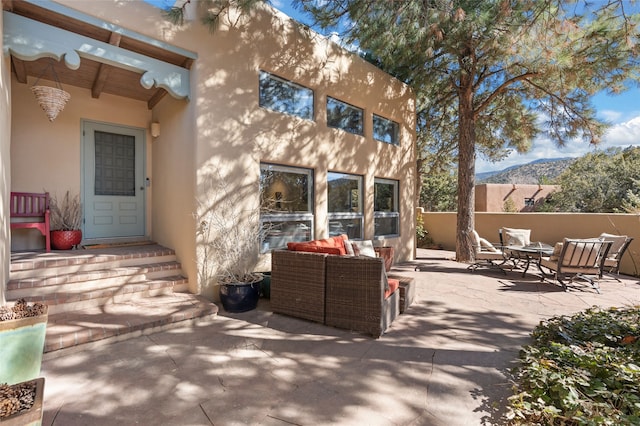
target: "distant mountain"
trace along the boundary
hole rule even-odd
[[[486,172],[476,174],[476,184],[486,183],[507,184],[538,184],[543,177],[547,180],[553,180],[577,159],[568,157],[566,158],[544,159],[537,160],[523,165],[512,166],[499,171]]]

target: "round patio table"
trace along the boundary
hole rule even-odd
[[[534,261],[543,275],[545,275],[541,268],[540,263],[542,255],[549,256],[553,253],[553,247],[547,244],[538,242],[525,246],[508,246],[504,247],[504,251],[509,252],[512,261],[514,257],[525,262],[525,266],[522,275],[524,277],[529,268],[532,260]]]

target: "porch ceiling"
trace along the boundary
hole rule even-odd
[[[119,28],[113,25],[107,25],[103,22],[91,17],[86,17],[79,13],[67,13],[61,8],[50,2],[2,0],[3,10],[81,36],[122,49],[134,55],[142,55],[152,61],[159,61],[187,71],[186,76],[195,58],[194,54]],[[43,75],[43,71],[52,62],[60,84],[74,86],[90,90],[93,98],[99,98],[102,92],[146,102],[150,110],[169,92],[156,81],[149,89],[142,86],[141,79],[145,72],[105,61],[95,60],[82,55],[78,69],[71,69],[62,61],[52,60],[48,57],[32,60],[22,60],[12,51],[11,57],[12,71],[20,83],[27,83],[27,77],[31,77],[52,80],[52,73],[48,72]]]

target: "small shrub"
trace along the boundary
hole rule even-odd
[[[555,317],[540,323],[532,333],[533,343],[523,348],[521,352],[521,364],[514,373],[515,395],[510,397],[507,417],[511,425],[639,425],[640,419],[640,306],[623,309],[612,308],[606,309],[592,308],[570,317],[565,316]]]
[[[519,209],[517,208],[515,203],[511,197],[509,197],[504,201],[503,206],[503,212],[507,212],[514,213],[519,212]]]
[[[424,248],[429,247],[433,245],[433,240],[424,226],[422,215],[418,213],[416,221],[416,229],[417,247]]]

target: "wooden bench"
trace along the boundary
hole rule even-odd
[[[49,193],[37,193],[11,192],[10,207],[10,225],[11,229],[36,229],[40,231],[45,238],[46,251],[50,253],[50,222]]]

